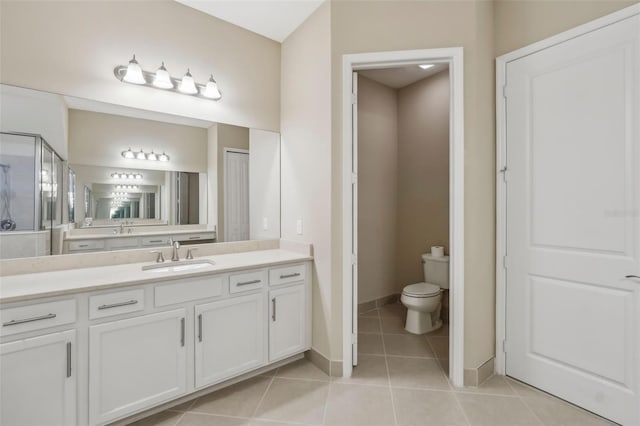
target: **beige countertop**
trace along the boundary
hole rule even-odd
[[[191,229],[189,230],[164,230],[142,231],[137,231],[130,233],[125,232],[121,234],[107,233],[86,234],[66,235],[64,239],[66,241],[91,240],[98,239],[123,238],[129,238],[164,235],[178,235],[193,234],[210,233],[215,234],[215,230],[197,229]],[[101,230],[107,229],[109,228],[101,228]],[[117,230],[120,228],[113,228]]]
[[[154,272],[142,271],[142,266],[155,265],[155,262],[134,263],[88,268],[71,269],[59,271],[24,274],[0,277],[0,303],[8,303],[55,296],[70,295],[84,292],[137,285],[234,271],[311,260],[311,256],[291,251],[279,249],[271,249],[197,257],[196,259],[206,259],[212,261],[216,264],[205,270],[196,270],[189,272]],[[173,267],[177,262],[166,261],[164,265]]]

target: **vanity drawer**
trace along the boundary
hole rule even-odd
[[[229,291],[231,294],[254,290],[262,287],[267,281],[268,276],[266,270],[261,270],[257,271],[247,272],[229,275]]]
[[[305,280],[306,272],[306,268],[304,264],[297,264],[299,265],[288,266],[270,269],[269,272],[269,282],[271,286],[279,285],[284,284],[301,281]]]
[[[89,296],[89,319],[95,319],[144,310],[145,299],[144,296],[144,289],[137,289]]]
[[[154,295],[156,307],[172,305],[189,301],[208,298],[221,296],[223,293],[223,286],[226,280],[225,276],[205,276],[156,286]]]
[[[0,336],[6,336],[31,331],[53,327],[66,324],[73,324],[76,320],[76,301],[72,299],[23,306],[19,307],[0,310],[0,321],[2,325],[0,328]]]
[[[80,251],[99,250],[103,250],[105,247],[105,240],[84,240],[80,241],[69,241],[69,251]]]
[[[156,236],[152,237],[143,237],[142,240],[142,245],[145,246],[164,246],[169,245],[169,242],[171,238],[167,236]]]

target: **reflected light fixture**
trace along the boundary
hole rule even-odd
[[[131,173],[115,172],[111,174],[111,177],[115,179],[134,179],[139,180],[143,179],[143,175],[139,173]]]
[[[150,152],[146,152],[140,148],[140,151],[135,152],[130,149],[121,152],[122,157],[126,159],[144,160],[155,161],[160,161],[165,162],[169,161],[170,157],[164,152],[161,154],[156,154],[153,150]]]
[[[121,155],[126,159],[134,159],[135,157],[135,155],[133,151],[132,151],[130,147],[128,150],[124,151],[122,151]]]
[[[146,82],[141,68],[136,59],[134,54],[132,59],[130,60],[123,78],[123,80],[129,83],[138,84],[145,84]]]
[[[434,66],[434,64],[422,64],[418,66],[420,67],[420,68],[424,70],[428,69]]]
[[[146,71],[141,68],[134,55],[127,65],[120,65],[114,68],[114,74],[117,79],[123,82],[150,87],[215,101],[221,100],[222,96],[217,83],[212,74],[206,84],[197,83],[188,69],[186,74],[180,79],[171,76],[165,66],[163,61],[161,65],[155,72]]]

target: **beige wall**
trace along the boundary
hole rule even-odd
[[[207,173],[207,129],[149,120],[95,112],[69,109],[69,163],[119,168],[184,171]],[[130,148],[135,152],[141,149],[146,152],[153,151],[158,154],[165,152],[171,157],[169,162],[154,162],[126,159],[121,156],[121,152]]]
[[[225,159],[224,152],[224,148],[233,148],[249,150],[249,128],[223,124],[217,124],[217,164],[218,176],[217,183],[218,189],[217,193],[218,201],[218,208],[217,241],[221,242],[225,241],[224,237],[225,223],[224,188],[224,163]]]
[[[278,131],[280,123],[280,44],[271,40],[175,2],[167,0],[145,1],[10,1],[0,1],[0,76],[3,83],[144,109],[194,117],[205,120]],[[181,77],[189,67],[197,82],[205,82],[213,72],[223,94],[223,100],[216,102],[122,83],[113,76],[115,65],[126,64],[134,52],[144,69],[154,71],[163,60],[173,77]]]
[[[449,245],[449,111],[450,104],[449,87],[449,71],[446,70],[398,90],[398,151],[397,206],[396,279],[396,292],[400,292],[405,285],[423,281],[424,275],[420,256],[427,252],[432,245],[443,245],[448,251]]]
[[[334,359],[340,359],[342,348],[342,292],[341,168],[342,164],[341,151],[342,147],[341,74],[342,55],[349,53],[462,46],[464,50],[465,118],[465,227],[465,272],[466,276],[465,307],[465,368],[475,368],[493,356],[495,335],[495,255],[494,134],[493,3],[468,1],[390,2],[339,2],[332,3],[332,127],[333,135],[332,164],[332,255],[334,288],[332,306],[335,321],[332,336],[331,352]]]
[[[281,139],[282,150],[282,236],[286,239],[311,242],[314,246],[312,347],[330,359],[337,359],[330,346],[334,320],[331,310],[337,308],[332,302],[331,291],[341,291],[340,287],[333,286],[331,279],[331,221],[330,212],[332,199],[331,190],[331,53],[330,15],[333,4],[326,2],[315,11],[282,45]],[[296,232],[296,222],[299,218],[304,222],[302,236]]]
[[[580,0],[558,1],[524,0],[517,1],[507,0],[497,0],[495,4],[495,51],[498,56],[580,25],[639,2],[627,0]]]
[[[358,182],[358,302],[362,303],[397,293],[396,260],[396,225],[398,166],[398,120],[397,91],[360,75],[358,81]]]

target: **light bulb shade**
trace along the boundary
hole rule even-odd
[[[144,160],[146,159],[146,155],[141,149],[140,151],[136,153],[135,158],[139,160]]]
[[[162,63],[161,67],[156,71],[153,83],[154,86],[159,88],[166,89],[170,89],[174,87],[173,83],[171,80],[170,76],[163,63]]]
[[[142,70],[140,66],[136,60],[134,55],[132,59],[130,60],[125,74],[123,78],[124,81],[135,84],[145,84],[146,81],[143,75]]]
[[[169,156],[165,153],[163,152],[162,154],[158,156],[158,160],[162,162],[166,162],[169,161]]]
[[[139,180],[143,178],[144,177],[140,174],[136,174],[135,176],[136,177],[134,178]]]
[[[130,147],[128,150],[124,151],[122,151],[122,157],[124,157],[126,159],[134,159],[135,157],[135,155],[131,149]]]
[[[220,93],[216,82],[213,77],[214,76],[211,76],[205,87],[204,91],[202,93],[203,96],[212,99],[220,99],[221,97],[221,93]]]
[[[152,152],[146,155],[146,159],[150,161],[157,161],[158,159],[157,155],[152,151]]]
[[[189,69],[183,77],[179,85],[178,90],[183,93],[192,95],[198,93],[198,90],[195,84],[195,81],[190,73]]]

